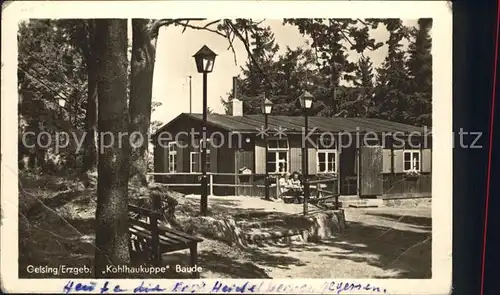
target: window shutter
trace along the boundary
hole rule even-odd
[[[254,150],[255,156],[254,154],[255,162],[255,172],[253,173],[260,174],[265,174],[265,165],[266,167],[265,158],[265,144],[266,144],[264,140],[255,140],[255,145]]]
[[[185,168],[183,157],[184,159],[185,154],[184,152],[186,148],[184,146],[184,142],[182,141],[178,141],[176,147],[176,156],[177,172],[189,172],[189,170],[186,170],[186,166]]]
[[[432,150],[430,149],[424,149],[423,151],[422,149],[421,162],[421,171],[425,173],[427,173],[431,172],[432,158]]]
[[[403,150],[394,150],[394,172],[397,173],[403,173],[404,163],[404,159]]]
[[[383,152],[383,158],[382,173],[391,173],[391,166],[392,162],[391,155],[391,150],[389,149],[384,149]]]
[[[310,175],[314,175],[317,174],[317,149],[313,148],[308,148],[308,171]]]

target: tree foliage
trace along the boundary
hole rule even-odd
[[[316,100],[311,114],[322,116],[363,117],[375,117],[398,122],[419,125],[430,125],[432,88],[432,66],[430,52],[431,46],[430,29],[433,23],[426,19],[420,19],[416,28],[405,27],[401,19],[285,19],[283,23],[297,27],[298,31],[311,40],[308,46],[299,48],[288,48],[280,52],[269,27],[261,27],[261,42],[253,42],[252,47],[253,56],[250,56],[239,77],[236,97],[243,100],[244,114],[260,114],[260,104],[264,95],[274,103],[273,114],[280,115],[299,115],[298,98],[303,91],[307,90],[313,94]],[[378,50],[385,45],[388,54],[379,68],[374,68],[373,62],[365,54],[370,51]],[[386,40],[376,40],[370,36],[370,31],[382,27],[388,31],[390,37]],[[227,99],[222,101],[227,113],[231,114],[231,102],[235,95],[231,90]],[[360,59],[351,59],[352,53],[356,53]],[[403,44],[407,41],[411,43],[406,49]]]
[[[414,109],[416,114],[414,122],[419,125],[431,126],[432,122],[432,57],[431,53],[432,41],[430,34],[432,27],[432,19],[426,18],[422,18],[418,20],[418,26],[410,31],[412,42],[410,43],[408,52],[409,56],[407,65],[410,81],[410,100],[409,108]]]
[[[75,132],[79,138],[84,135],[81,131],[85,125],[87,86],[87,72],[85,46],[75,40],[82,40],[79,36],[85,34],[85,24],[80,20],[33,20],[20,24],[18,34],[18,81],[20,122],[19,127],[20,135],[27,130],[38,134],[43,131],[53,135],[57,132]],[[26,145],[20,144],[20,168],[41,168],[46,172],[63,168],[74,168],[80,162],[76,160],[80,154],[71,140],[69,145],[60,155],[54,155],[54,142],[47,148],[41,148],[37,145],[31,148]]]
[[[406,53],[402,48],[402,39],[408,36],[408,31],[400,19],[390,19],[383,21],[389,34],[389,38],[386,42],[388,48],[388,52],[382,65],[377,71],[378,73],[377,86],[375,98],[376,110],[373,116],[397,122],[408,122],[410,118],[412,110],[408,109],[408,86],[409,80],[406,67]]]

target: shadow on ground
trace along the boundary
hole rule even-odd
[[[348,222],[348,227],[343,234],[331,239],[312,244],[312,243],[296,245],[292,247],[284,246],[292,251],[301,252],[305,251],[312,252],[317,252],[320,257],[331,258],[338,260],[348,260],[360,263],[366,263],[372,266],[382,269],[387,273],[386,277],[397,278],[431,278],[432,255],[431,246],[431,233],[403,230],[386,227],[372,225],[356,222]]]
[[[432,219],[428,217],[422,216],[401,215],[397,214],[387,213],[376,213],[370,212],[366,214],[370,215],[375,216],[387,219],[401,223],[405,223],[414,226],[430,230],[432,225]]]

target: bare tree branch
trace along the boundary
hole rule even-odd
[[[149,28],[149,32],[151,37],[157,37],[160,27],[169,25],[183,21],[192,21],[197,20],[201,21],[206,19],[203,18],[185,18],[181,19],[164,19],[154,20],[150,26]]]
[[[366,22],[359,18],[357,18],[357,21],[361,22],[363,25],[368,26],[370,25],[366,23]]]
[[[229,43],[228,47],[233,53],[235,64],[237,66],[237,58],[234,46],[234,41],[237,37],[242,42],[252,62],[263,76],[267,84],[273,89],[273,85],[266,75],[253,55],[250,47],[250,43],[248,33],[251,29],[246,27],[244,31],[245,36],[239,31],[235,24],[233,24],[231,20],[227,19],[222,20],[218,19],[207,23],[203,25],[197,25],[189,23],[192,21],[204,21],[204,18],[191,18],[187,19],[163,19],[154,21],[149,28],[151,36],[157,36],[159,28],[162,26],[174,25],[183,26],[183,34],[188,27],[195,30],[205,30],[216,34],[227,39]],[[222,33],[220,30],[210,28],[210,27],[222,21],[228,26]],[[255,23],[258,25],[265,20]]]
[[[228,49],[231,49],[233,54],[235,65],[237,65],[237,58],[234,46],[233,45],[233,44],[236,34],[233,33],[232,36],[232,38],[228,36],[231,34],[229,33],[227,38],[229,43],[229,45]]]
[[[204,28],[208,28],[208,27],[221,21],[220,19],[216,20],[215,20],[206,24],[204,27]]]
[[[211,29],[205,26],[199,26],[188,24],[189,20],[186,21],[186,23],[182,23],[182,21],[177,20],[173,20],[173,24],[182,26],[197,30],[205,30],[216,34],[225,38],[228,38],[228,36],[217,30]]]
[[[182,31],[183,34],[187,28],[188,23],[189,25],[189,20],[187,20],[185,25],[184,26],[183,30]]]

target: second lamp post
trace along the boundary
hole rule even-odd
[[[200,140],[201,146],[201,167],[202,171],[201,187],[201,191],[200,212],[202,216],[206,215],[207,211],[208,203],[208,197],[207,164],[207,137],[206,133],[207,125],[207,74],[212,72],[214,66],[214,62],[217,55],[205,45],[194,55],[193,54],[198,72],[203,74],[203,122],[201,136],[202,134],[202,140]]]
[[[272,102],[264,96],[264,99],[263,99],[261,108],[264,115],[264,134],[266,142],[265,143],[265,161],[266,165],[265,170],[265,198],[266,200],[270,200],[270,186],[269,171],[267,163],[268,163],[268,138],[267,134],[268,130],[268,115],[271,113],[272,109]]]
[[[306,215],[308,214],[308,203],[310,192],[309,182],[308,167],[309,163],[308,154],[308,144],[307,146],[308,141],[303,138],[302,143],[303,143],[302,152],[302,161],[303,179],[304,191],[303,210],[303,214]],[[305,123],[303,136],[307,136],[308,130],[308,111],[312,106],[314,98],[307,90],[299,98],[301,106],[303,110],[304,114]]]

